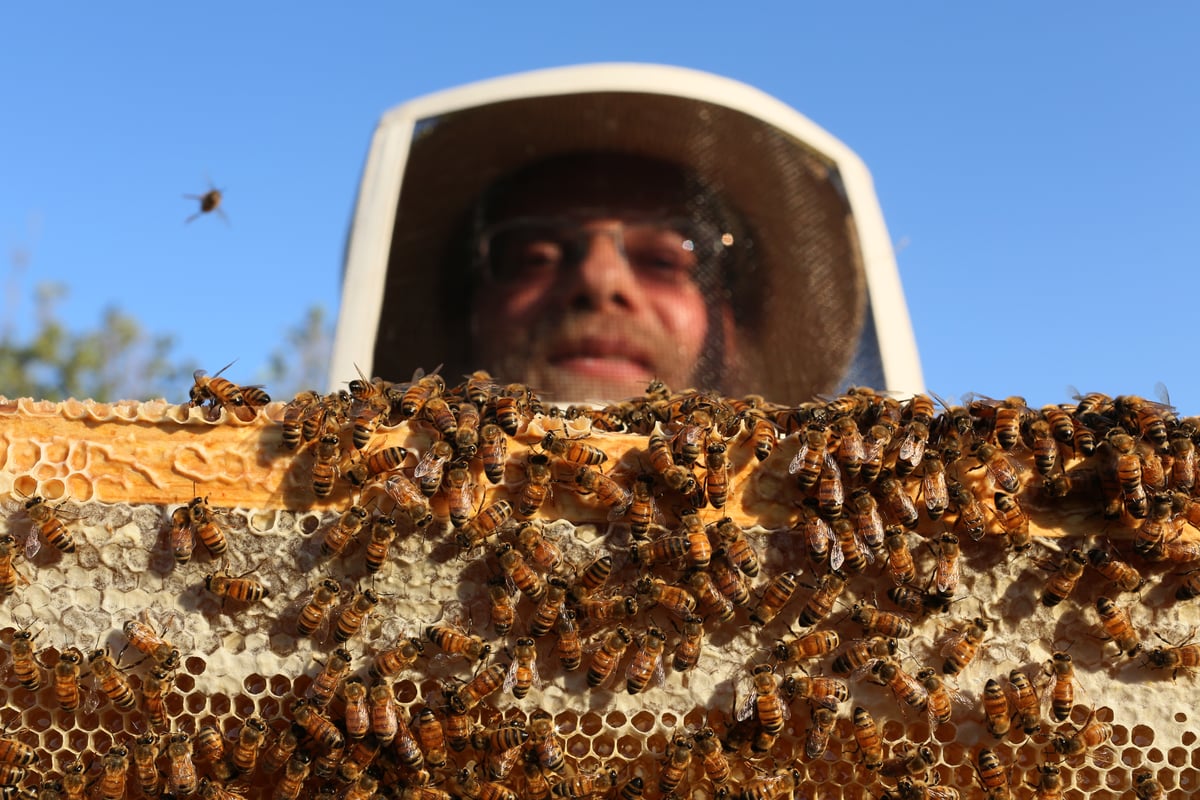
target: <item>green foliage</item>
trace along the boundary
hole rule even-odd
[[[56,305],[68,292],[61,284],[39,285],[34,294],[38,328],[28,340],[20,340],[8,327],[0,332],[0,394],[10,398],[29,397],[46,400],[89,398],[101,401],[165,397],[177,402],[185,398],[197,365],[191,360],[173,356],[174,337],[147,333],[136,319],[116,308],[105,309],[96,330],[69,330],[57,313]],[[333,333],[322,307],[311,307],[299,325],[286,333],[284,350],[272,353],[264,384],[273,397],[288,399],[300,389],[310,387],[323,391]]]

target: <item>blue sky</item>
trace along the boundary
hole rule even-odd
[[[895,247],[929,388],[943,396],[1024,394],[1032,404],[1069,401],[1073,389],[1151,395],[1161,381],[1182,413],[1200,414],[1200,374],[1193,367],[1193,298],[1200,296],[1200,258],[1193,243],[1200,218],[1200,55],[1200,6],[1161,2],[1138,10],[1113,3],[752,3],[574,3],[229,3],[197,4],[6,4],[0,12],[0,248],[4,322],[28,330],[32,286],[50,280],[71,286],[61,312],[81,328],[95,327],[105,306],[118,305],[154,333],[174,334],[177,354],[213,370],[237,358],[229,377],[248,384],[310,305],[336,312],[342,250],[368,140],[380,114],[408,98],[473,80],[540,67],[595,61],[653,61],[713,71],[754,85],[797,108],[858,152],[872,172]],[[224,190],[230,225],[213,216],[182,224],[210,180]],[[28,268],[14,273],[10,252],[28,252]]]

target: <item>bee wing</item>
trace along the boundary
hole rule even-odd
[[[430,448],[423,453],[416,466],[413,473],[414,479],[419,479],[427,475],[435,474],[438,470],[442,469],[447,459],[434,454],[434,450]]]
[[[518,667],[517,659],[514,658],[506,671],[501,691],[505,694],[510,693],[515,685]]]
[[[1090,753],[1090,760],[1098,767],[1102,769],[1106,769],[1112,766],[1116,761],[1116,752],[1110,745],[1101,745]]]
[[[939,638],[938,643],[940,644],[939,651],[940,655],[944,657],[949,656],[954,649],[966,638],[966,629],[949,631]]]
[[[845,559],[845,555],[840,542],[835,541],[829,544],[830,556],[830,565],[832,570],[839,570],[844,563]]]
[[[938,568],[936,572],[938,589],[943,592],[948,592],[958,587],[960,579],[960,568],[959,561],[955,560],[948,570],[943,568],[943,562],[939,559]]]
[[[741,691],[743,695],[735,712],[735,719],[738,721],[745,721],[755,713],[757,694],[748,676],[742,682]]]
[[[31,527],[24,545],[24,556],[27,561],[31,560],[40,552],[41,546],[41,538],[36,527]]]
[[[802,437],[800,447],[789,463],[788,472],[793,475],[797,473],[802,469],[809,447],[806,439]]]
[[[621,493],[622,498],[620,503],[612,507],[608,515],[608,522],[614,522],[624,517],[632,504],[632,492],[623,489]],[[547,487],[547,500],[550,495],[549,487]]]

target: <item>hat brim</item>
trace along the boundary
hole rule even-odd
[[[627,88],[573,88],[566,82],[559,90],[507,95],[418,117],[420,102],[403,108],[410,130],[386,259],[386,277],[377,288],[380,311],[370,360],[374,374],[402,379],[418,367],[428,369],[440,363],[446,375],[464,374],[481,366],[470,362],[467,302],[454,303],[462,278],[445,273],[465,218],[484,190],[499,178],[538,161],[569,153],[612,152],[662,159],[695,172],[738,212],[750,230],[757,269],[734,277],[733,295],[744,307],[736,309],[738,323],[725,385],[716,387],[730,394],[760,393],[776,401],[796,401],[834,390],[844,377],[859,340],[867,305],[867,280],[856,225],[837,160],[759,115],[692,94],[640,90],[637,82],[625,81]],[[349,263],[345,286],[351,287],[353,263]]]

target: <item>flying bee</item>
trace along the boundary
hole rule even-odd
[[[474,511],[474,502],[475,486],[466,463],[453,463],[446,473],[443,489],[446,496],[449,516],[452,523],[456,528],[460,528],[469,521]]]
[[[899,479],[884,471],[881,475],[878,485],[881,496],[883,509],[889,522],[900,525],[908,529],[915,529],[919,520],[919,516],[912,498]]]
[[[632,503],[632,493],[615,480],[595,469],[582,465],[575,473],[575,484],[595,498],[600,505],[609,509],[608,517],[610,521],[614,521],[624,516]]]
[[[323,748],[327,750],[341,750],[344,746],[344,738],[337,726],[315,709],[308,700],[299,700],[291,705],[292,719],[299,725]]]
[[[834,604],[845,588],[846,581],[844,576],[836,572],[832,572],[821,576],[813,593],[809,598],[799,616],[798,623],[801,627],[810,627],[817,624],[831,613]]]
[[[632,638],[627,630],[619,625],[608,634],[597,651],[593,653],[587,674],[587,682],[590,687],[595,688],[604,685],[615,671],[617,665],[632,642]]]
[[[1020,489],[1020,482],[1016,467],[1009,459],[1005,452],[984,441],[979,441],[974,448],[974,456],[986,470],[988,475],[998,488],[1004,492],[1014,494]]]
[[[518,551],[514,549],[511,543],[505,542],[497,547],[495,553],[500,566],[503,572],[523,594],[535,603],[541,600],[547,591],[547,583],[543,577],[530,568],[523,555]]]
[[[465,713],[473,708],[484,699],[498,691],[507,690],[504,685],[507,679],[508,667],[503,664],[493,664],[475,673],[471,680],[460,686],[457,690],[450,694],[449,701],[452,708],[459,713]]]
[[[455,538],[457,545],[464,550],[469,550],[481,545],[491,536],[498,533],[511,517],[514,509],[512,504],[507,500],[501,499],[495,501],[482,510],[460,528]]]
[[[1127,563],[1116,558],[1107,549],[1093,548],[1088,553],[1088,559],[1094,568],[1123,591],[1130,592],[1138,592],[1145,585],[1146,581],[1137,569]]]
[[[428,499],[421,492],[418,486],[401,472],[395,472],[383,481],[382,487],[384,491],[396,504],[399,510],[403,511],[415,528],[423,528],[431,522],[433,518]]]
[[[958,518],[954,525],[954,529],[958,534],[966,533],[973,541],[979,541],[984,536],[986,529],[986,520],[983,506],[976,498],[973,492],[957,481],[951,481],[948,486],[949,496],[958,513]]]
[[[883,744],[879,728],[875,720],[863,706],[856,706],[853,711],[852,719],[853,725],[853,735],[864,767],[872,771],[877,770],[883,765]]]
[[[735,713],[735,718],[740,721],[756,716],[762,730],[771,735],[778,735],[783,729],[785,720],[791,717],[790,707],[783,700],[779,690],[779,680],[770,664],[762,664],[755,667],[748,676],[751,688],[745,694]]]
[[[1120,651],[1132,657],[1142,649],[1140,637],[1133,625],[1127,611],[1118,606],[1114,601],[1107,597],[1102,596],[1097,598],[1096,608],[1107,637],[1116,643]]]
[[[340,644],[344,644],[362,628],[367,617],[379,602],[379,598],[372,589],[367,589],[357,593],[350,603],[343,608],[337,618],[334,629],[334,639]]]
[[[1030,520],[1028,515],[1020,505],[1014,495],[996,491],[994,498],[994,502],[998,518],[1009,538],[1009,546],[1018,552],[1026,550],[1031,545],[1032,540],[1029,528]]]
[[[556,631],[558,635],[556,646],[556,651],[560,664],[564,670],[571,671],[578,670],[582,663],[582,641],[575,620],[576,616],[574,609],[566,608],[556,622]]]
[[[858,602],[852,608],[851,619],[862,626],[865,636],[874,636],[878,635],[893,638],[907,638],[913,634],[912,622],[907,618],[897,614],[880,610],[874,606],[863,602]]]
[[[311,636],[323,623],[330,610],[336,602],[341,588],[338,582],[327,577],[314,589],[311,599],[303,606],[299,614],[296,625],[297,633],[301,636]]]
[[[608,459],[607,453],[599,447],[587,443],[575,438],[564,436],[555,431],[547,431],[540,443],[543,450],[552,454],[557,457],[574,465],[591,466],[599,465]]]
[[[1055,651],[1047,665],[1053,677],[1053,686],[1051,694],[1051,709],[1053,718],[1060,723],[1068,719],[1075,704],[1075,677],[1073,661],[1068,653],[1060,651]]]
[[[663,662],[663,655],[665,648],[666,637],[665,632],[651,625],[645,636],[638,638],[636,651],[626,669],[626,689],[629,694],[639,694],[651,685],[662,685],[665,681]]]
[[[375,681],[368,690],[367,699],[367,707],[370,730],[380,744],[387,745],[393,742],[399,734],[400,714],[391,684],[387,681]]]
[[[1040,702],[1034,689],[1032,682],[1021,670],[1013,669],[1009,675],[1009,683],[1012,694],[1013,721],[1019,723],[1026,734],[1031,736],[1041,730],[1040,709]]]
[[[732,769],[730,763],[723,750],[721,743],[714,730],[710,726],[706,726],[692,736],[695,752],[699,755],[706,775],[714,787],[724,787],[730,780],[732,776]]]
[[[946,658],[942,668],[943,674],[957,676],[974,658],[987,633],[988,623],[981,617],[977,617],[960,629],[957,634],[951,636],[943,648],[942,653]]]
[[[332,491],[333,484],[338,472],[338,467],[337,463],[340,455],[340,437],[334,433],[326,433],[321,436],[316,447],[314,460],[311,471],[312,477],[312,484],[314,495],[319,498],[327,497]]]
[[[415,378],[411,386],[402,395],[399,405],[401,415],[405,418],[412,418],[421,411],[430,399],[441,396],[445,389],[445,381],[437,372],[427,375],[423,375]]]
[[[74,538],[66,524],[59,515],[57,507],[52,508],[41,496],[34,496],[27,500],[24,505],[25,510],[37,531],[47,542],[62,552],[73,553],[77,549]],[[37,547],[33,548],[33,554],[28,553],[31,545],[27,545],[26,554],[30,558],[37,553]],[[35,535],[31,532],[31,537]]]
[[[235,577],[230,576],[221,570],[216,573],[207,575],[204,579],[205,588],[222,599],[223,604],[227,599],[242,603],[255,603],[270,595],[269,589],[258,580],[254,578],[248,578],[244,575]]]
[[[706,445],[705,462],[706,469],[705,476],[705,491],[709,502],[714,508],[723,509],[727,500],[730,463],[726,455],[727,447],[726,443],[722,441],[711,441]]]
[[[536,664],[537,654],[534,639],[529,637],[519,637],[513,649],[513,659],[506,673],[503,683],[502,691],[509,692],[518,699],[524,699],[533,687],[539,684],[540,680]]]
[[[869,563],[873,563],[874,557],[866,547],[866,543],[862,541],[851,521],[842,516],[833,520],[831,527],[838,546],[831,551],[830,567],[834,570],[841,570],[844,566],[851,572],[861,573],[866,569]]]
[[[504,432],[498,425],[489,423],[482,426],[480,430],[480,444],[479,453],[487,479],[494,484],[499,483],[503,478],[504,467],[507,462],[507,453],[508,439]]]
[[[1096,749],[1110,739],[1112,735],[1112,725],[1096,719],[1094,711],[1083,727],[1070,736],[1059,734],[1051,737],[1051,744],[1054,750],[1062,756],[1067,757],[1077,756]]]
[[[361,486],[384,475],[388,475],[400,469],[408,457],[408,450],[401,446],[391,446],[377,449],[364,455],[341,472],[354,486]],[[426,453],[435,449],[434,445]],[[419,461],[418,469],[422,466]],[[432,491],[436,491],[436,484]],[[440,483],[440,471],[438,477]]]
[[[928,693],[924,685],[914,677],[906,672],[892,657],[886,657],[879,660],[872,668],[873,673],[881,684],[889,687],[899,700],[909,707],[918,710],[926,710],[928,703]]]
[[[107,647],[93,650],[89,656],[89,667],[102,693],[119,708],[127,711],[132,709],[136,704],[136,697],[133,687],[112,658]]]
[[[1080,548],[1073,548],[1043,589],[1042,602],[1046,607],[1055,607],[1069,596],[1083,574],[1087,559]]]
[[[531,517],[539,510],[551,494],[552,472],[550,465],[549,456],[544,453],[530,453],[526,463],[526,481],[517,502],[517,508],[518,514],[524,517]]]
[[[750,614],[751,621],[760,626],[764,626],[774,619],[794,594],[798,586],[798,577],[794,572],[786,571],[775,576],[767,585],[757,603]]]
[[[799,448],[789,463],[788,473],[796,476],[797,485],[803,490],[807,490],[816,485],[822,471],[829,442],[828,431],[823,425],[810,425],[798,436],[800,444]]]
[[[537,709],[530,716],[528,746],[532,754],[532,758],[545,769],[558,773],[565,771],[565,757],[559,735],[550,714],[542,709]]]
[[[694,745],[693,740],[687,737],[677,735],[673,739],[666,752],[666,758],[659,771],[659,786],[660,792],[663,797],[671,796],[683,781],[687,774],[693,754]]]
[[[352,665],[352,658],[349,652],[343,648],[338,647],[313,680],[306,693],[306,697],[312,705],[322,710],[329,705],[341,684],[350,673]]]
[[[448,623],[426,626],[425,633],[427,639],[438,646],[446,655],[461,655],[470,661],[481,661],[491,654],[491,646],[484,643],[483,638],[465,633]]]
[[[983,707],[986,726],[989,732],[996,738],[1001,738],[1007,734],[1011,727],[1011,710],[1009,697],[1000,683],[992,677],[986,683],[983,698]]]

